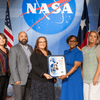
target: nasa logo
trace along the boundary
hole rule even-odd
[[[27,31],[31,28],[37,32],[44,34],[55,34],[60,32],[66,29],[72,22],[75,16],[76,8],[75,0],[57,0],[59,1],[51,0],[24,0],[23,2],[22,9],[22,13],[24,14],[22,14],[26,22],[30,27]]]

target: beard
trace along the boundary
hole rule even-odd
[[[26,45],[28,41],[29,40],[24,39],[23,38],[21,42],[19,39],[19,41],[22,45]]]

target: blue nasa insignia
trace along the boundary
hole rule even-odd
[[[23,16],[26,22],[29,26],[30,27],[37,32],[44,34],[55,34],[60,32],[66,29],[72,22],[75,16],[76,8],[75,0],[23,0],[22,9],[22,13],[26,13],[24,14],[23,15]],[[66,2],[69,1],[68,3]]]

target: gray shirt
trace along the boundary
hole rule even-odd
[[[32,67],[30,60],[31,53],[28,47],[28,45],[25,46],[27,47],[24,46],[20,43],[21,46],[25,52],[26,55],[29,63],[29,73],[31,71]]]
[[[96,47],[94,46],[90,48],[87,46],[86,46],[82,48],[83,56],[83,81],[86,83],[92,83],[93,81],[93,79],[95,75],[97,69],[98,63],[98,59],[96,58],[100,57],[100,47],[98,46]],[[99,80],[100,83],[100,74],[98,78]]]

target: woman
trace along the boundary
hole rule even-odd
[[[100,36],[98,32],[99,38],[99,42],[98,46],[100,47]]]
[[[84,90],[84,100],[100,100],[100,49],[98,45],[99,41],[99,37],[97,32],[96,31],[92,31],[89,33],[88,40],[88,44],[82,49],[83,55],[83,74]]]
[[[83,56],[81,50],[77,46],[79,42],[78,38],[76,36],[72,35],[68,37],[66,41],[68,44],[70,48],[69,50],[65,50],[64,53],[66,59],[67,73],[66,75],[63,75],[58,78],[62,79],[62,83],[61,96],[60,100],[83,100],[83,84],[81,72],[80,66],[83,59]]]
[[[45,37],[39,37],[36,42],[34,50],[30,58],[32,65],[32,69],[29,75],[29,78],[31,78],[31,100],[53,100],[55,99],[54,88],[54,81],[57,81],[53,79],[52,78],[48,73],[48,68],[47,59],[47,55],[51,55],[51,53],[47,48],[47,41]]]
[[[0,100],[6,100],[7,93],[7,89],[9,81],[9,76],[8,75],[9,71],[8,62],[8,51],[5,47],[7,46],[7,40],[6,36],[2,33],[0,33]]]

